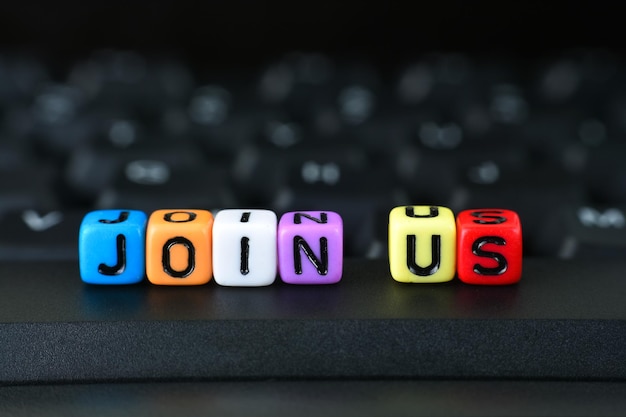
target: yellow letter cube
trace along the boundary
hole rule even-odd
[[[456,226],[454,214],[449,208],[437,206],[403,206],[392,209],[389,216],[389,258],[391,275],[396,281],[408,283],[433,283],[450,281],[454,278],[456,266]]]

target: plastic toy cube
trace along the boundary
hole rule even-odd
[[[522,233],[520,219],[514,211],[502,209],[476,209],[460,212],[457,219],[458,247],[457,245],[458,259],[457,271],[459,279],[468,284],[495,285],[503,285],[516,283],[521,279],[522,267]]]
[[[220,285],[229,286],[267,286],[274,282],[277,272],[277,218],[275,213],[269,210],[232,209],[219,211],[215,217],[213,228],[213,273],[215,281]]]
[[[133,284],[142,281],[145,275],[145,252],[146,214],[140,211],[130,210],[102,210],[88,213],[83,219],[79,231],[79,267],[81,278],[84,282],[92,284],[106,284],[110,285]]]
[[[391,210],[389,217],[389,259],[391,276],[397,281],[407,283],[430,283],[451,281],[455,277],[456,255],[456,227],[454,215],[449,208],[437,206],[401,206]]]
[[[146,275],[151,283],[161,285],[201,285],[207,283],[212,278],[212,234],[213,216],[209,211],[189,209],[168,209],[153,211],[148,222],[146,236]]]
[[[343,260],[343,221],[338,213],[327,211],[286,212],[281,218],[278,227],[278,267],[281,278],[284,282],[292,284],[331,284],[339,282],[342,276]]]

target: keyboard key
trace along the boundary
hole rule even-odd
[[[60,210],[41,210],[31,208],[20,210],[12,210],[0,215],[0,260],[26,260],[30,261],[45,260],[74,260],[78,258],[78,230],[85,212]]]
[[[55,185],[55,170],[52,166],[23,165],[16,169],[6,170],[0,169],[0,214],[6,211],[11,211],[25,209],[30,209],[34,207],[49,209],[55,209],[59,207],[59,202],[53,190]]]
[[[348,257],[371,259],[386,259],[388,256],[388,214],[390,210],[387,206],[386,209],[374,210],[365,214],[356,228],[350,230],[346,235],[344,239],[344,252]],[[408,204],[408,199],[404,204]]]
[[[413,201],[420,204],[435,204],[442,201],[449,201],[456,186],[460,185],[461,175],[458,167],[444,154],[422,151],[414,147],[407,147],[399,150],[395,164],[396,174],[399,181],[406,190]]]
[[[182,168],[174,167],[162,161],[156,160],[135,160],[126,164],[123,173],[108,187],[101,192],[95,204],[96,208],[105,209],[124,207],[144,211],[148,213],[164,207],[187,207],[211,210],[226,207],[235,207],[240,206],[229,188],[228,172],[225,168],[215,167],[200,167]]]
[[[626,250],[626,206],[608,206],[602,207],[586,205],[570,205],[558,208],[551,214],[545,228],[540,234],[540,254],[565,259],[622,259]]]
[[[336,93],[333,84],[336,78],[334,63],[324,55],[312,53],[293,53],[287,55],[264,70],[261,75],[258,87],[259,96],[265,105],[270,104],[273,109],[280,110],[284,117],[290,121],[298,124],[311,125],[316,118],[319,111],[330,107],[334,109],[334,101]]]
[[[23,54],[18,56],[12,55],[0,56],[0,107],[19,104],[24,104],[28,102],[44,84],[48,82],[50,77],[47,70],[44,66],[34,55]]]
[[[168,172],[189,167],[203,166],[205,160],[197,148],[184,141],[169,143],[162,141],[147,141],[124,147],[118,147],[110,143],[100,143],[96,146],[78,148],[73,151],[64,167],[62,176],[68,198],[72,201],[92,204],[101,194],[106,189],[114,186],[115,181],[121,181],[125,178],[132,182],[139,183],[163,183],[169,176]]]
[[[69,78],[71,83],[86,93],[93,102],[110,107],[118,105],[124,108],[131,108],[144,101],[142,97],[145,93],[144,87],[147,79],[147,72],[146,61],[144,57],[132,51],[109,49],[94,52],[88,59],[79,62],[72,68]]]
[[[47,156],[64,157],[77,147],[90,142],[93,137],[93,121],[84,113],[85,99],[81,91],[68,85],[60,84],[51,84],[46,86],[35,96],[31,109],[31,114],[32,125],[29,134],[30,138],[40,153]]]
[[[188,105],[188,117],[190,121],[189,134],[192,140],[199,144],[209,158],[218,158],[230,161],[242,147],[253,141],[260,131],[264,113],[260,106],[251,98],[252,94],[245,85],[211,84],[199,87],[193,92]]]
[[[368,163],[367,155],[360,147],[342,144],[335,146],[328,144],[322,144],[318,146],[303,145],[294,146],[284,149],[271,149],[260,147],[246,147],[241,150],[233,165],[233,178],[240,193],[250,198],[251,203],[257,202],[263,205],[273,204],[283,190],[291,191],[301,185],[325,184],[332,187],[340,180],[343,173],[361,172],[367,169]],[[277,207],[279,211],[286,207]]]
[[[601,204],[626,203],[626,167],[623,161],[623,155],[626,155],[626,144],[608,144],[604,146],[589,150],[587,154],[587,161],[584,172],[584,177],[594,200]]]

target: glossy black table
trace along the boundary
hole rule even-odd
[[[342,282],[331,286],[296,286],[279,283],[264,288],[226,288],[212,283],[197,287],[162,287],[144,283],[132,286],[102,287],[82,284],[74,262],[10,263],[0,264],[0,335],[0,380],[1,384],[148,381],[302,379],[386,379],[395,378],[479,379],[625,380],[626,372],[626,263],[568,263],[545,259],[527,259],[524,265],[524,276],[519,284],[506,287],[469,286],[456,280],[448,283],[420,285],[397,283],[391,279],[386,261],[347,260]]]

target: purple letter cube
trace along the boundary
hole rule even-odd
[[[305,211],[303,212],[288,212],[281,217],[278,227],[278,267],[280,276],[284,282],[294,284],[331,284],[336,283],[341,279],[343,260],[343,222],[338,213],[327,211]]]

